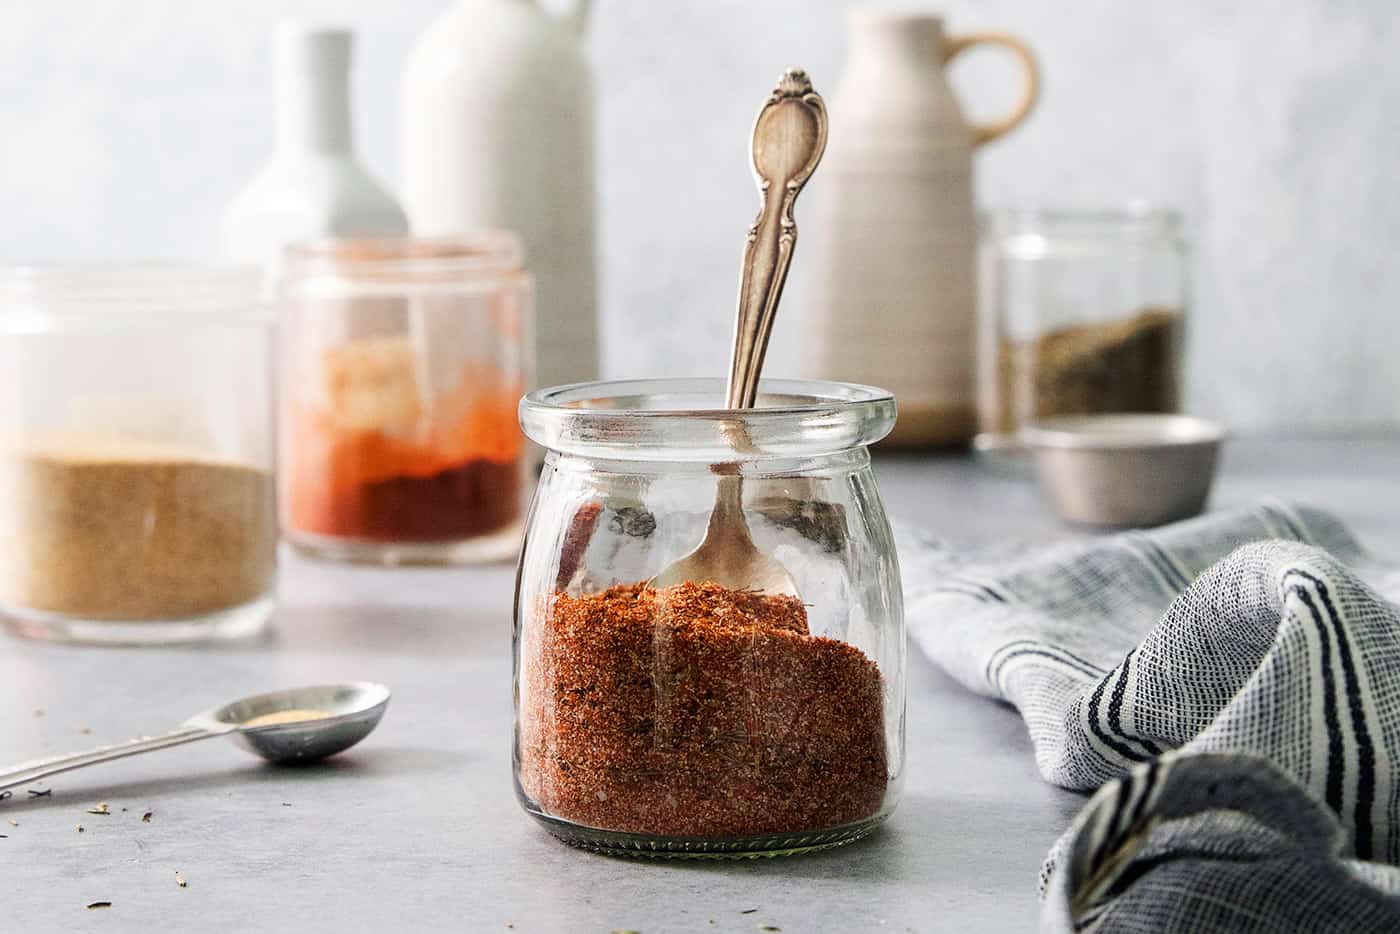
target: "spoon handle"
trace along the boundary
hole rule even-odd
[[[0,790],[28,784],[52,775],[108,761],[210,738],[222,734],[197,726],[185,726],[171,732],[157,737],[146,737],[119,744],[100,747],[86,752],[68,754],[27,762],[13,768],[0,771]]]
[[[759,214],[749,230],[743,256],[737,318],[726,396],[727,408],[752,408],[757,396],[758,382],[775,315],[784,286],[798,232],[792,213],[795,200],[820,160],[826,144],[827,118],[824,104],[803,71],[787,71],[756,118],[752,139],[751,162],[761,199]]]

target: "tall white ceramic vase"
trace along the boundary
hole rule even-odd
[[[599,363],[595,273],[594,180],[591,80],[581,41],[588,0],[580,0],[570,17],[551,16],[531,0],[457,0],[422,34],[407,63],[401,90],[401,154],[405,205],[415,233],[432,235],[502,227],[520,235],[536,285],[536,382],[543,386],[597,378]]]
[[[230,203],[223,219],[222,254],[229,260],[262,264],[274,270],[283,249],[289,242],[331,236],[393,236],[407,233],[407,220],[394,198],[363,169],[354,155],[348,87],[352,36],[346,30],[311,28],[288,24],[277,28],[274,43],[276,125],[274,152],[267,163]]]
[[[895,392],[900,416],[889,443],[906,447],[965,444],[975,432],[976,268],[977,222],[974,208],[972,155],[975,147],[1008,132],[1027,116],[1036,98],[1037,71],[1029,50],[1016,39],[995,32],[948,38],[939,17],[859,7],[850,13],[850,47],[845,73],[830,102],[830,134],[811,222],[812,305],[804,363],[810,376],[874,384]],[[1011,115],[993,124],[969,126],[944,78],[944,66],[956,55],[979,42],[1008,46],[1025,64],[1024,96]]]

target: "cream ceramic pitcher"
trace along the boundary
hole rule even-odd
[[[895,392],[900,414],[889,444],[912,447],[963,444],[976,431],[975,365],[977,221],[974,207],[972,157],[975,148],[1007,133],[1027,118],[1038,93],[1038,70],[1027,46],[1001,32],[946,36],[939,16],[860,7],[850,12],[850,49],[845,74],[831,101],[830,137],[811,229],[813,283],[808,344],[802,358],[810,376],[878,385]],[[1020,101],[1008,116],[992,123],[968,125],[945,79],[944,67],[963,51],[980,44],[1002,45],[1016,54],[1026,74]]]

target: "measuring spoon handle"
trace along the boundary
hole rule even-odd
[[[0,791],[32,783],[45,777],[104,762],[206,739],[223,734],[201,727],[187,725],[169,733],[154,737],[145,737],[119,744],[104,746],[84,752],[66,754],[27,762],[0,772]]]

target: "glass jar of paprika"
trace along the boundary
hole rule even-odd
[[[548,452],[535,497],[518,575],[515,629],[515,775],[518,798],[527,812],[564,841],[604,853],[654,857],[779,855],[841,845],[866,835],[890,814],[898,801],[904,768],[905,636],[897,558],[866,448],[889,433],[895,418],[895,400],[882,389],[827,382],[765,381],[755,409],[725,411],[723,381],[676,379],[585,384],[532,392],[521,402],[521,426]],[[659,585],[654,578],[705,539],[720,482],[738,478],[744,523],[759,551],[781,564],[795,583],[796,595],[734,589],[704,578]]]
[[[475,562],[507,558],[519,547],[527,453],[515,421],[515,407],[529,380],[528,334],[532,294],[530,277],[522,267],[519,242],[511,235],[495,232],[469,238],[332,240],[289,248],[280,289],[283,304],[280,504],[284,535],[297,548],[322,557],[387,564]]]

